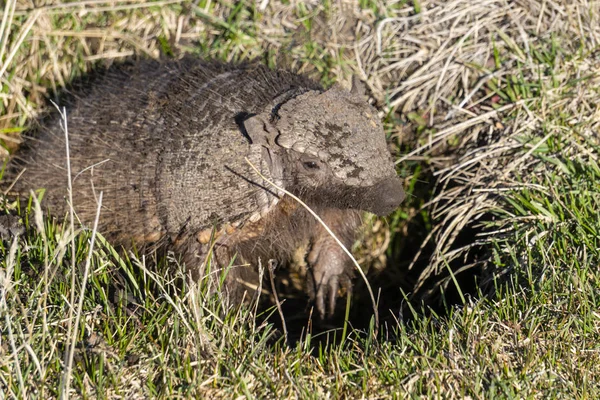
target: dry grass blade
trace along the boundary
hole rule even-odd
[[[8,35],[10,31],[6,29],[8,25],[10,26],[14,17],[14,12],[16,5],[16,0],[10,1],[10,0],[5,2],[5,6],[1,22],[0,23],[0,60],[4,60],[4,55],[6,52],[8,40]]]
[[[14,360],[14,364],[15,370],[19,384],[21,395],[25,398],[27,397],[27,393],[23,378],[18,352],[15,339],[12,328],[12,323],[8,311],[6,297],[9,291],[14,287],[10,280],[15,266],[15,254],[17,250],[17,244],[18,238],[15,236],[12,241],[10,248],[8,257],[6,261],[6,268],[4,271],[0,271],[0,311],[4,313],[5,326]]]
[[[49,256],[48,239],[45,232],[45,226],[44,226],[42,209],[38,199],[33,191],[31,191],[30,195],[33,200],[34,206],[34,221],[38,232],[42,238],[44,258],[44,269],[42,281],[44,287],[42,296],[38,305],[38,310],[42,312],[43,340],[45,340],[48,332],[48,327],[47,314],[45,311],[47,308],[47,301],[49,290],[49,269],[50,271]]]
[[[81,284],[81,291],[75,315],[75,321],[69,320],[70,330],[72,333],[66,346],[68,350],[65,356],[67,360],[61,381],[60,398],[68,400],[70,388],[70,382],[72,377],[73,361],[76,342],[77,344],[78,328],[80,319],[83,309],[83,304],[85,297],[85,291],[89,275],[97,230],[102,204],[103,191],[99,193],[98,204],[89,246],[90,246],[86,260],[84,269],[84,273]]]
[[[269,281],[270,279],[271,288],[274,298],[277,309],[281,319],[284,337],[286,343],[288,339],[288,332],[284,314],[282,309],[280,300],[279,300],[276,288],[274,276],[274,272],[277,266],[277,262],[274,260],[269,260],[268,263]],[[257,303],[258,305],[258,298]]]
[[[40,11],[34,11],[29,17],[26,23],[22,29],[15,44],[0,68],[0,79],[3,79],[4,74],[11,64],[13,59],[19,50],[21,45],[33,27],[41,13]]]
[[[73,191],[69,144],[69,137],[66,111],[65,107],[61,110],[54,102],[54,106],[60,114],[62,126],[65,136],[65,145],[68,182],[69,210],[69,217],[71,237],[71,286],[70,295],[67,338],[72,341],[69,350],[65,352],[64,361],[65,369],[61,378],[60,393],[61,398],[68,398],[72,371],[73,355],[79,317],[79,312],[76,316],[76,323],[73,323],[73,316],[75,300],[76,264],[76,256],[75,239]],[[90,252],[88,260],[86,262],[86,275],[84,280],[87,280],[87,274],[89,266],[87,262],[91,261],[91,251],[93,247],[96,231],[97,221],[99,217],[100,209],[98,207],[95,224],[92,236],[92,242],[90,246]],[[82,284],[81,293],[82,302],[86,284]]]

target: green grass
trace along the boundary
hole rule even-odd
[[[76,350],[73,388],[83,396],[130,395],[135,392],[162,396],[166,395],[234,397],[240,395],[293,397],[296,392],[307,398],[318,398],[327,393],[338,396],[403,394],[502,397],[543,396],[594,397],[598,385],[600,278],[597,268],[597,248],[585,242],[597,240],[597,221],[588,229],[586,214],[595,209],[582,207],[579,212],[581,230],[557,229],[531,245],[518,232],[512,254],[514,271],[498,285],[495,300],[468,299],[465,305],[449,308],[446,315],[424,314],[418,311],[395,324],[386,326],[380,341],[373,342],[368,334],[351,331],[342,344],[328,345],[307,335],[301,342],[287,347],[269,325],[259,325],[250,310],[233,309],[223,315],[219,297],[208,295],[202,287],[177,290],[168,279],[134,267],[129,260],[120,260],[112,248],[100,242],[93,258],[91,279],[86,288]],[[29,344],[31,351],[17,351],[26,390],[55,396],[66,338],[68,283],[70,252],[54,240],[65,230],[55,224],[46,224],[48,253],[50,278],[48,284],[39,278],[44,266],[44,240],[31,228],[15,254],[15,271],[9,276],[14,285],[6,290],[7,307],[2,310],[3,317],[9,317],[17,347]],[[23,395],[15,378],[13,362],[7,363],[0,371],[6,394]],[[110,298],[118,269],[122,275],[130,275],[140,287],[128,280],[121,293]],[[76,251],[79,267],[87,255],[89,232],[78,236]],[[529,229],[529,237],[550,230],[542,223]],[[137,297],[138,308],[127,302],[127,291]],[[584,173],[579,176],[583,191],[590,176]],[[574,195],[571,189],[561,192],[566,200]],[[7,348],[5,360],[14,356]],[[50,305],[44,310],[40,310],[41,303]],[[10,340],[6,330],[2,340]],[[76,296],[83,290],[77,285]]]
[[[69,224],[42,217],[33,200],[25,210],[6,199],[1,210],[21,215],[28,229],[17,241],[0,241],[0,398],[60,398],[60,383],[65,371],[65,350],[76,338],[70,395],[77,397],[121,398],[175,397],[192,398],[600,398],[600,172],[597,135],[600,124],[600,97],[597,50],[590,37],[579,37],[581,25],[598,35],[598,8],[580,6],[573,30],[544,31],[551,24],[541,17],[539,34],[528,24],[525,33],[506,22],[501,33],[491,28],[485,35],[463,35],[447,46],[471,75],[465,89],[449,67],[446,82],[435,92],[438,75],[425,79],[418,66],[392,68],[381,60],[410,57],[409,50],[395,52],[389,26],[407,16],[412,18],[398,33],[421,25],[420,46],[429,50],[426,62],[444,53],[429,40],[435,33],[450,38],[431,9],[443,14],[450,2],[360,1],[352,12],[340,11],[334,2],[313,5],[296,2],[271,3],[262,11],[259,2],[200,1],[195,8],[186,3],[134,8],[131,3],[119,3],[124,8],[72,13],[69,7],[44,10],[0,81],[0,139],[4,148],[14,150],[14,136],[26,128],[53,89],[119,54],[176,55],[186,52],[232,61],[256,58],[274,67],[278,63],[312,75],[327,85],[348,80],[350,73],[367,73],[372,94],[382,111],[388,135],[398,159],[432,140],[436,134],[498,107],[515,106],[487,121],[456,132],[398,165],[409,195],[404,206],[382,224],[372,220],[363,244],[355,249],[387,282],[380,295],[382,323],[375,338],[370,308],[356,293],[349,319],[324,332],[308,322],[294,328],[293,340],[286,342],[276,324],[279,317],[276,308],[229,308],[219,295],[210,292],[208,278],[195,284],[187,281],[174,256],[155,261],[154,256],[121,252],[97,235],[89,266],[90,277],[84,286],[82,278],[90,248],[91,231],[77,228],[72,249]],[[435,258],[436,242],[449,232],[447,225],[462,219],[478,233],[486,263],[475,286],[459,271],[461,256],[450,255],[458,245],[450,245]],[[444,280],[433,288],[440,303],[422,302],[410,295],[421,271],[437,263],[442,270],[427,276]],[[32,12],[24,2],[14,18],[2,52],[5,61]],[[411,78],[422,83],[406,86],[426,100],[395,104],[394,88]],[[384,48],[381,58],[376,58],[377,22],[394,17],[382,31]],[[479,84],[472,99],[447,122],[442,118],[454,106]],[[360,56],[373,64],[357,66],[353,40],[365,40]],[[69,318],[82,295],[84,300],[78,326]],[[455,210],[481,207],[482,215],[452,214]],[[474,61],[468,57],[485,47],[489,59]],[[386,234],[391,234],[389,249],[376,253]],[[483,18],[494,10],[489,7],[470,11]],[[336,17],[355,22],[347,33]],[[416,247],[434,241],[418,258]],[[476,22],[466,16],[453,29]],[[432,65],[441,70],[448,54]],[[418,261],[411,271],[406,270],[414,257]],[[179,19],[182,36],[176,40]],[[107,34],[98,38],[96,28]],[[342,39],[349,32],[356,38]]]

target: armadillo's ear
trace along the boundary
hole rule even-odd
[[[357,75],[353,75],[352,78],[352,82],[351,93],[354,94],[365,97],[366,93],[366,89],[364,84]]]
[[[270,122],[268,117],[263,114],[257,114],[242,121],[242,125],[243,129],[253,144],[258,144],[269,148],[275,146],[275,140],[279,132],[274,125]]]

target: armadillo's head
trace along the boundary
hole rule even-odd
[[[246,130],[254,143],[259,143],[268,150],[272,175],[285,184],[286,189],[306,200],[329,207],[359,209],[386,216],[401,203],[405,196],[401,181],[397,176],[391,156],[386,144],[384,131],[375,111],[355,88],[350,92],[335,87],[324,92],[308,91],[287,101],[275,109],[252,117],[245,122]]]

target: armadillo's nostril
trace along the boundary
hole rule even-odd
[[[401,204],[405,197],[405,193],[402,186],[402,182],[398,177],[394,177],[381,181],[369,189],[372,193],[370,207],[366,209],[380,216],[384,216],[389,214],[393,211]]]

